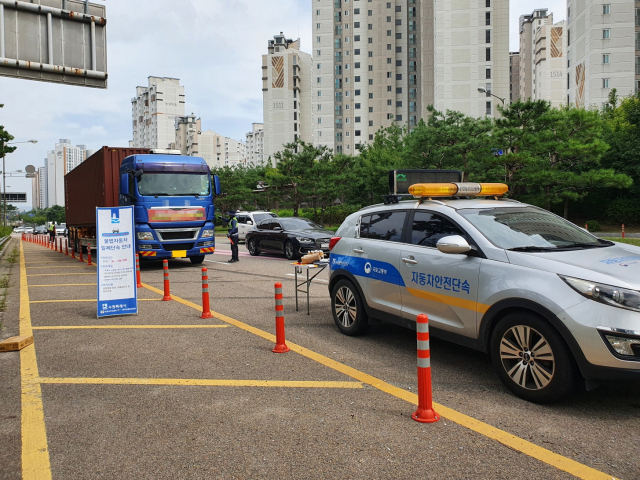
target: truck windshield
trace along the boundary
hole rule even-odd
[[[209,174],[144,173],[138,180],[138,188],[140,195],[147,196],[200,196],[209,195],[210,189]]]

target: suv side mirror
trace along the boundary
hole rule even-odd
[[[462,254],[471,251],[471,247],[467,241],[462,236],[458,235],[453,235],[451,236],[443,237],[438,241],[436,245],[439,251],[446,254]]]
[[[246,225],[253,225],[253,222],[251,220],[247,220],[246,223]]]

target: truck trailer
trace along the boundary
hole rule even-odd
[[[215,253],[214,220],[214,197],[220,193],[220,184],[217,176],[212,176],[206,161],[199,157],[176,155],[171,151],[166,151],[132,148],[114,148],[105,146],[65,176],[65,206],[70,245],[76,252],[96,247],[96,207],[134,206],[136,250],[141,259],[188,258],[195,264],[202,263],[206,255]]]

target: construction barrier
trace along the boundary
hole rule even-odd
[[[203,310],[202,314],[200,318],[212,318],[213,316],[210,310],[210,303],[208,283],[208,272],[206,267],[202,267],[202,292]]]
[[[135,257],[136,259],[136,276],[137,288],[142,288],[141,280],[140,265],[139,255],[137,253]]]
[[[275,353],[284,353],[289,351],[291,349],[286,345],[285,336],[285,331],[283,309],[283,303],[282,284],[278,281],[275,285],[275,301],[276,323],[276,346],[271,350]]]
[[[164,259],[163,261],[164,281],[164,295],[162,300],[164,301],[168,301],[172,300],[170,293],[169,273],[168,260]]]
[[[417,361],[418,383],[418,408],[412,416],[413,419],[422,423],[432,423],[438,421],[440,417],[433,409],[432,400],[432,386],[430,356],[429,327],[427,315],[421,314],[417,316],[416,326],[417,334]]]

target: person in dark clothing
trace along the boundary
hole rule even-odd
[[[49,230],[50,242],[52,242],[55,240],[56,232],[56,228],[54,223],[53,223],[49,226]]]
[[[238,248],[239,236],[238,225],[236,217],[235,211],[230,211],[226,213],[230,218],[221,217],[222,221],[228,224],[228,232],[227,236],[230,240],[231,244],[232,257],[229,261],[229,263],[239,262],[239,253]]]

